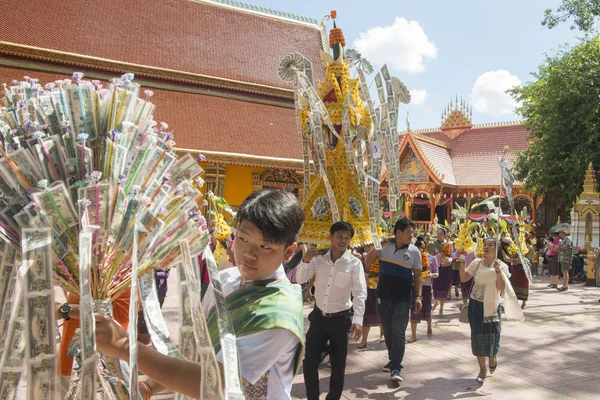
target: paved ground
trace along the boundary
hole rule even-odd
[[[562,293],[545,288],[549,277],[536,278],[530,292],[530,300],[525,311],[526,321],[520,324],[504,324],[497,372],[481,386],[475,381],[478,371],[476,359],[471,355],[468,325],[458,323],[458,301],[454,299],[446,304],[444,317],[434,317],[434,337],[425,337],[425,323],[419,326],[417,343],[407,344],[403,373],[404,381],[400,386],[393,386],[389,380],[389,374],[380,371],[387,360],[385,345],[378,342],[378,328],[372,328],[366,351],[358,351],[354,343],[350,344],[343,399],[400,399],[415,400],[426,399],[439,400],[462,399],[577,399],[600,399],[600,309],[600,289],[574,284],[568,292]],[[170,331],[177,343],[179,319],[177,274],[172,274],[169,280],[169,293],[163,309]],[[303,378],[301,372],[294,381],[292,394],[294,399],[306,399]],[[322,391],[327,391],[329,368],[323,367],[320,371]],[[157,399],[175,399],[174,393],[165,393],[153,397]],[[305,315],[312,307],[306,306]]]
[[[489,398],[494,399],[600,399],[600,393],[600,301],[600,289],[574,284],[567,293],[545,288],[549,278],[535,278],[525,315],[526,322],[518,324],[504,324],[498,361],[498,370],[480,386],[475,379],[479,370],[475,357],[471,355],[468,324],[458,323],[458,301],[453,300],[445,305],[445,317],[434,317],[433,338],[427,338],[425,334],[426,327],[424,323],[418,329],[418,341],[407,345],[403,373],[404,381],[399,387],[389,382],[389,374],[380,371],[387,361],[386,346],[378,341],[378,328],[371,329],[369,344],[366,351],[358,351],[355,344],[351,344],[347,363],[344,399],[431,399],[436,400]],[[295,378],[292,395],[296,399],[305,399],[304,378],[300,375]],[[322,392],[327,391],[329,369],[323,366],[320,370]]]

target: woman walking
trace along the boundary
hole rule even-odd
[[[480,370],[476,380],[482,384],[487,376],[487,365],[492,375],[497,367],[497,361],[496,357],[500,347],[501,323],[501,292],[506,291],[504,309],[511,318],[522,320],[522,314],[509,281],[510,274],[507,265],[496,258],[497,252],[497,243],[495,238],[486,238],[484,242],[484,254],[482,259],[476,259],[465,269],[465,264],[461,264],[460,275],[462,283],[468,281],[470,277],[474,277],[474,284],[471,293],[468,306],[469,322],[471,330],[471,345],[473,354],[477,357]],[[488,362],[486,367],[486,357]]]
[[[378,326],[379,328],[380,336],[379,341],[383,343],[383,331],[381,328],[381,323],[376,309],[377,303],[377,286],[379,271],[379,260],[377,260],[370,266],[365,266],[366,255],[373,249],[374,245],[370,244],[365,246],[362,258],[364,270],[365,270],[367,286],[367,298],[365,304],[365,312],[363,320],[363,331],[362,340],[357,348],[360,349],[366,349],[368,336],[371,327]]]
[[[511,243],[510,239],[504,238],[502,241],[501,249],[498,253],[498,258],[508,264],[510,264],[510,281],[516,294],[518,300],[522,300],[521,309],[525,309],[528,300],[529,286],[529,281],[525,272],[524,267],[521,263],[518,256],[512,257],[509,254],[508,248],[510,247]]]
[[[452,263],[454,250],[452,243],[446,240],[447,230],[443,227],[438,227],[436,240],[430,243],[427,248],[428,253],[438,258],[439,272],[438,278],[433,281],[433,287],[435,302],[432,311],[439,305],[439,315],[442,316],[444,304],[448,296],[453,277]]]
[[[432,336],[432,320],[431,316],[432,306],[432,280],[438,277],[438,269],[437,258],[427,253],[426,246],[423,236],[419,236],[414,244],[421,251],[422,257],[422,264],[423,270],[427,269],[428,273],[427,277],[422,282],[422,307],[420,311],[416,313],[415,306],[416,291],[415,291],[413,286],[413,291],[412,296],[413,298],[411,310],[411,337],[406,341],[411,344],[417,340],[416,333],[417,326],[424,318],[427,323],[427,336]]]

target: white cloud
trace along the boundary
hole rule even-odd
[[[494,118],[504,117],[514,115],[514,111],[518,104],[506,91],[516,86],[520,86],[522,82],[519,77],[511,74],[508,70],[501,69],[494,71],[489,71],[484,73],[477,78],[472,88],[471,95],[474,109],[481,113]]]
[[[418,22],[396,17],[395,22],[390,26],[378,26],[361,33],[358,39],[354,41],[353,46],[367,59],[377,64],[387,64],[392,69],[414,73],[423,72],[427,61],[434,60],[437,56],[438,50],[434,43],[429,40],[423,29]]]
[[[411,99],[410,104],[413,105],[420,105],[424,104],[428,96],[428,93],[426,89],[414,89],[410,90]]]

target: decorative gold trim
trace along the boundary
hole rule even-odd
[[[290,169],[302,173],[303,171],[303,161],[301,160],[283,158],[265,157],[235,153],[230,153],[198,150],[194,149],[184,149],[176,148],[175,151],[177,155],[182,156],[187,153],[196,154],[203,154],[206,158],[207,164],[219,164],[237,166],[246,166],[264,168],[273,168]],[[313,164],[311,160],[311,174],[314,173]]]
[[[75,66],[118,73],[130,72],[143,77],[211,87],[291,100],[294,98],[293,90],[217,77],[170,69],[137,64],[66,52],[0,41],[0,54]]]

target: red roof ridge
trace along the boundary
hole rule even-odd
[[[445,149],[451,149],[450,145],[440,140],[429,137],[413,132],[414,135],[416,139],[427,143],[432,144]]]
[[[193,2],[210,3],[214,5],[252,14],[273,18],[287,22],[297,23],[320,29],[317,19],[301,16],[296,14],[275,10],[260,6],[258,6],[233,0],[187,0]]]
[[[496,128],[502,127],[523,126],[523,121],[517,120],[512,121],[492,122],[478,124],[474,124],[471,128],[471,130],[475,129]],[[411,132],[415,134],[440,133],[441,131],[439,127],[435,128],[428,128],[413,130],[411,128]],[[407,133],[407,130],[397,132],[399,135],[403,135]]]
[[[493,128],[503,127],[520,126],[524,126],[522,120],[517,120],[513,121],[496,122],[477,124],[473,125],[472,129]]]

